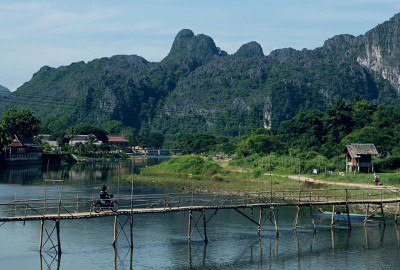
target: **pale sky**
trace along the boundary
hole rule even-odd
[[[44,64],[53,67],[65,66],[74,62],[83,61],[87,62],[93,59],[121,54],[142,56],[149,61],[158,62],[168,54],[176,34],[182,29],[190,29],[196,34],[204,34],[212,37],[217,46],[231,54],[235,53],[240,46],[251,41],[258,41],[267,56],[274,49],[291,47],[297,49],[312,49],[322,46],[325,40],[339,34],[361,35],[400,12],[400,0],[394,0],[169,0],[20,0],[0,0],[0,84],[13,91],[31,78]]]

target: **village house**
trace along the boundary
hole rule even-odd
[[[378,156],[379,154],[374,144],[351,144],[346,146],[343,152],[346,157],[346,172],[362,172],[369,173],[374,172],[373,162],[372,160],[373,156]]]
[[[58,147],[58,142],[54,140],[51,140],[51,135],[47,134],[41,134],[37,136],[40,140],[42,145],[47,144],[54,148],[58,148],[59,146]]]
[[[108,140],[107,142],[110,146],[114,146],[126,152],[132,152],[132,149],[128,146],[130,145],[130,141],[121,136],[107,136]]]
[[[41,146],[37,144],[30,138],[19,138],[15,137],[12,142],[12,143],[5,147],[4,152],[2,156],[2,160],[7,164],[20,163],[42,163],[42,156],[43,150]]]
[[[92,137],[95,135],[76,135],[72,136],[69,142],[69,145],[73,146],[79,143],[85,144],[89,143],[91,139],[90,137]],[[94,141],[92,143],[95,145],[100,145],[101,143],[101,141],[97,140],[98,139],[94,137]]]
[[[133,154],[140,155],[147,155],[147,153],[148,149],[146,148],[145,148],[138,146],[134,146],[130,149],[132,149]]]

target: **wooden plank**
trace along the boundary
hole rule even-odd
[[[91,211],[67,213],[61,213],[45,214],[41,215],[37,214],[33,215],[11,216],[4,216],[0,217],[0,222],[17,221],[44,220],[71,219],[81,219],[96,218],[108,216],[140,214],[161,213],[173,212],[190,211],[199,211],[211,209],[215,210],[218,209],[238,209],[258,207],[264,208],[288,206],[310,206],[310,202],[292,202],[287,203],[281,202],[283,203],[262,203],[246,204],[224,205],[220,205],[216,206],[212,205],[197,205],[164,207],[150,208],[136,208],[120,209],[115,213],[110,210],[106,210],[99,213],[94,213]],[[400,198],[394,199],[385,199],[367,200],[356,200],[342,201],[338,200],[334,201],[312,202],[311,204],[314,206],[341,205],[360,204],[376,204],[380,205],[383,203],[400,203]]]

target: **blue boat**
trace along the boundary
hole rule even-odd
[[[323,211],[322,209],[318,209],[314,214],[314,218],[315,217],[322,219],[334,220],[335,221],[343,221],[347,222],[350,217],[350,221],[361,222],[367,221],[375,219],[379,219],[383,217],[380,215],[369,215],[363,214],[351,213],[348,215],[347,213],[337,212],[332,213],[331,211]]]

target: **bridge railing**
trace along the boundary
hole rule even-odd
[[[80,197],[78,196],[74,198],[34,198],[18,199],[8,202],[0,202],[0,217],[13,217],[36,216],[39,218],[46,215],[51,214],[69,214],[76,213],[84,211],[90,211],[92,198],[87,197]]]
[[[383,187],[378,189],[343,188],[325,189],[278,190],[257,192],[253,193],[231,194],[210,194],[188,193],[161,194],[141,195],[124,195],[116,196],[115,199],[119,202],[120,208],[125,210],[141,208],[159,208],[202,207],[222,208],[227,207],[238,206],[249,207],[259,205],[295,204],[298,203],[305,204],[330,203],[334,204],[347,202],[358,203],[378,203],[390,199],[400,198],[399,190],[387,189]],[[47,214],[70,214],[84,212],[93,213],[92,206],[99,198],[77,196],[68,198],[64,197],[43,199],[39,198],[21,199],[8,202],[0,202],[0,217],[33,216],[41,217]]]

